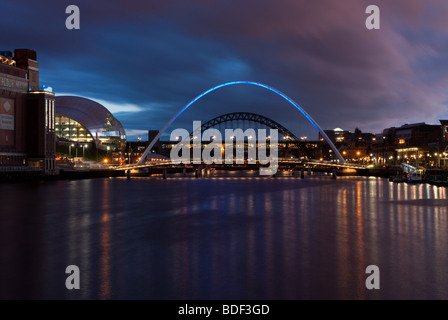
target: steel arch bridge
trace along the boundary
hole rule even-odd
[[[214,118],[201,125],[201,132],[219,125],[226,122],[239,121],[249,121],[258,123],[263,125],[272,129],[277,129],[279,133],[283,135],[288,137],[293,140],[299,140],[295,135],[283,126],[277,122],[271,119],[261,115],[253,113],[245,112],[235,112],[222,115]],[[192,136],[193,132],[189,134]]]
[[[250,85],[260,87],[268,90],[276,94],[282,98],[287,101],[301,113],[319,132],[324,139],[329,145],[341,163],[345,163],[344,159],[334,144],[324,131],[318,124],[302,107],[289,97],[283,93],[270,86],[261,83],[250,81],[233,81],[218,85],[202,93],[192,100],[185,106],[176,113],[165,125],[159,132],[153,140],[149,145],[143,154],[138,164],[140,166],[143,164],[150,151],[161,136],[174,121],[186,110],[197,101],[208,94],[214,91],[224,87],[235,85]]]

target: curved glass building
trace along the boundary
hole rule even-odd
[[[55,131],[57,138],[61,141],[82,143],[83,142],[94,142],[97,148],[104,150],[124,150],[126,143],[126,138],[125,131],[121,123],[102,105],[92,100],[86,98],[74,96],[56,96],[55,121]]]

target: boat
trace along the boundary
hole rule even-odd
[[[418,172],[412,172],[408,173],[406,182],[411,183],[419,183],[423,182],[423,179],[422,174],[421,174]]]
[[[407,174],[403,173],[404,172],[397,171],[396,175],[394,176],[390,176],[388,181],[396,183],[405,182],[407,181]]]
[[[404,182],[408,180],[407,179],[405,176],[396,176],[392,178],[392,181],[396,183]]]

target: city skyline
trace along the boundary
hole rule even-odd
[[[94,2],[77,1],[81,14],[81,30],[66,30],[65,25],[67,1],[50,1],[43,11],[40,4],[29,1],[16,2],[6,1],[1,26],[9,32],[3,36],[2,49],[30,48],[37,50],[41,73],[41,83],[52,87],[57,95],[76,95],[86,97],[102,103],[122,122],[131,140],[144,136],[148,129],[158,130],[182,107],[202,92],[227,81],[245,80],[265,83],[292,97],[326,129],[338,127],[348,130],[358,127],[365,132],[379,133],[385,128],[415,122],[435,123],[447,117],[446,105],[448,98],[446,71],[448,67],[448,47],[443,40],[448,36],[448,22],[444,18],[448,10],[448,4],[441,1],[416,1],[377,3],[381,11],[381,30],[367,30],[365,26],[367,2],[346,1],[342,4],[326,1],[311,4],[304,1],[257,2],[257,7],[246,4],[232,5],[219,1],[209,5],[195,1],[166,4],[153,1],[128,5],[123,1]],[[256,88],[225,88],[195,106],[171,127],[188,127],[192,120],[207,120],[225,113],[235,111],[257,112],[281,123],[297,135],[318,136],[301,115],[275,96]],[[20,16],[21,25],[15,23]]]

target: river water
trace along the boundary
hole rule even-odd
[[[354,177],[306,176],[305,180],[295,176],[260,177],[256,171],[248,173],[223,173],[198,179],[174,175],[165,180],[160,177],[96,179],[0,185],[0,298],[39,299],[448,299],[448,204],[446,188],[427,185],[396,184],[382,178]],[[65,285],[67,265],[77,265],[80,271],[80,290],[68,290]],[[368,265],[378,265],[380,290],[368,290],[365,285]]]

